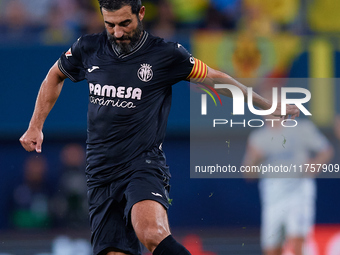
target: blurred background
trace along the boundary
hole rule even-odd
[[[0,0],[0,71],[1,75],[0,112],[0,254],[22,255],[49,254],[89,254],[89,229],[87,221],[86,187],[84,173],[85,161],[86,115],[88,100],[88,88],[86,82],[74,83],[66,80],[62,93],[44,126],[45,139],[42,154],[28,153],[21,147],[18,139],[25,132],[34,108],[35,99],[41,83],[49,69],[59,57],[81,34],[102,32],[103,24],[97,1],[85,0]],[[340,87],[335,78],[340,77],[340,1],[334,0],[143,0],[146,7],[145,29],[153,34],[172,41],[178,41],[194,55],[211,67],[223,71],[236,78],[330,78],[328,86],[307,85],[313,97],[308,106],[313,114],[313,121],[334,146],[335,152],[332,163],[339,163],[340,149],[340,125],[337,116],[340,112]],[[173,177],[170,196],[173,200],[169,216],[174,235],[195,255],[204,254],[261,254],[259,235],[261,208],[256,182],[248,182],[243,179],[190,179],[189,165],[190,129],[189,83],[183,82],[173,87],[173,104],[168,124],[168,132],[164,147]],[[315,230],[308,242],[312,254],[340,254],[340,187],[338,179],[317,179],[317,206]],[[233,144],[237,144],[237,152],[233,154],[235,164],[241,164],[250,130],[246,128],[226,130]]]

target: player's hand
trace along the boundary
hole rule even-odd
[[[24,148],[26,151],[30,152],[35,150],[37,153],[41,153],[42,149],[43,136],[43,132],[42,131],[37,129],[29,128],[22,136],[19,140],[21,144]]]
[[[300,112],[299,108],[295,105],[286,105],[286,115],[281,115],[281,103],[279,102],[276,109],[272,115],[279,117],[283,119],[289,119],[287,118],[294,119],[297,117],[299,117]]]

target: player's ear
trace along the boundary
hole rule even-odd
[[[145,6],[142,6],[140,9],[138,16],[140,20],[141,21],[142,21],[145,15]]]

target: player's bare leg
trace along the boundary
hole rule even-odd
[[[282,253],[282,247],[274,247],[276,248],[265,249],[264,251],[264,255],[281,255]]]
[[[170,231],[166,209],[159,203],[155,201],[149,200],[145,200],[135,204],[132,208],[131,213],[131,221],[134,229],[138,238],[149,251],[153,252],[160,242],[170,235]]]

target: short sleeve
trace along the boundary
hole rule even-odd
[[[174,45],[173,60],[170,71],[172,77],[179,80],[190,80],[190,78],[196,78],[195,75],[197,75],[198,67],[198,65],[202,64],[206,69],[206,71],[202,71],[202,76],[206,77],[207,69],[206,65],[204,64],[200,61],[196,59],[180,44],[179,43],[175,43]]]
[[[58,66],[61,72],[67,76],[68,78],[74,82],[78,82],[84,80],[85,78],[85,70],[82,62],[81,47],[81,38],[79,38],[72,46],[70,49],[62,54],[58,62]]]

